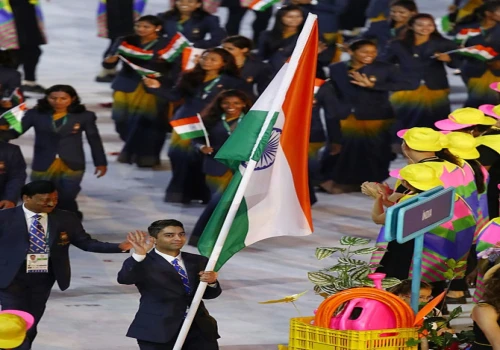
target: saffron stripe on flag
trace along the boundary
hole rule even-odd
[[[171,121],[170,124],[174,127],[180,126],[188,124],[200,123],[200,121],[198,117],[197,116],[193,116],[193,117],[184,118]]]

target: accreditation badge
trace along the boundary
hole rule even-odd
[[[27,254],[26,261],[26,273],[48,273],[48,268],[49,254],[35,254],[31,253],[33,254]]]

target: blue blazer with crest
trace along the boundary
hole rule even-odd
[[[118,283],[129,285],[135,284],[141,295],[139,309],[128,331],[127,336],[136,339],[158,343],[166,343],[176,337],[184,320],[184,316],[187,308],[191,303],[195,292],[199,284],[199,272],[205,269],[208,259],[199,255],[182,252],[182,259],[185,265],[192,293],[188,295],[185,290],[179,274],[169,262],[152,250],[142,262],[138,262],[132,257],[125,260],[122,268],[118,274]],[[194,321],[207,339],[218,339],[217,324],[214,318],[210,316],[202,301],[195,316]],[[219,296],[222,291],[218,281],[216,287],[207,287],[203,299],[213,299]]]
[[[101,242],[92,238],[84,229],[80,221],[75,214],[67,211],[55,209],[52,213],[48,214],[48,243],[50,251],[49,264],[52,268],[57,282],[61,290],[65,290],[70,286],[71,272],[68,250],[71,244],[83,250],[98,253],[122,253],[118,244]],[[14,208],[0,211],[0,289],[7,288],[13,280],[26,259],[29,249],[29,233],[22,205]]]

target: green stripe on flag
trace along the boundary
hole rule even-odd
[[[204,230],[202,235],[198,243],[198,249],[203,256],[210,257],[226,217],[242,178],[241,172],[237,171],[234,175]],[[235,254],[245,247],[245,241],[249,228],[249,224],[247,212],[248,210],[245,200],[243,199],[238,210],[215,268],[216,272]]]
[[[200,137],[204,137],[205,135],[203,130],[195,130],[197,131],[185,132],[187,133],[178,134],[180,138],[184,140],[196,138]]]
[[[241,162],[249,161],[253,149],[268,112],[266,111],[250,110],[241,121],[239,125],[217,153],[215,158],[229,167],[234,170],[238,169]],[[275,112],[273,118],[260,143],[252,160],[258,161],[268,142],[274,125],[278,117],[279,113]]]

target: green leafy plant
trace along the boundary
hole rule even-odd
[[[374,287],[373,281],[367,277],[373,270],[381,265],[375,264],[371,264],[365,261],[357,259],[356,256],[363,255],[367,255],[377,251],[382,251],[382,248],[372,247],[361,247],[370,243],[370,239],[345,236],[340,239],[340,247],[321,247],[316,249],[315,255],[318,260],[322,260],[331,256],[336,253],[340,254],[335,265],[315,272],[308,272],[308,279],[315,285],[314,290],[319,294],[326,297],[344,290],[357,287]],[[393,278],[387,278],[382,281],[383,288],[389,288],[400,283],[400,280]]]
[[[460,316],[463,311],[461,307],[457,307],[451,311],[449,317],[435,316],[427,317],[418,332],[425,337],[428,342],[433,344],[435,349],[447,349],[452,347],[457,344],[471,344],[474,340],[474,335],[472,330],[465,330],[455,334],[448,331],[450,328],[450,322]],[[444,276],[449,282],[445,292],[447,293],[451,285],[451,282],[457,277],[459,269],[463,268],[467,262],[463,261],[457,262],[453,259],[448,259],[446,262],[448,268],[444,275]],[[407,343],[408,346],[415,346],[422,343],[422,339],[415,339],[411,338]],[[439,313],[440,315],[444,304],[443,305]]]

